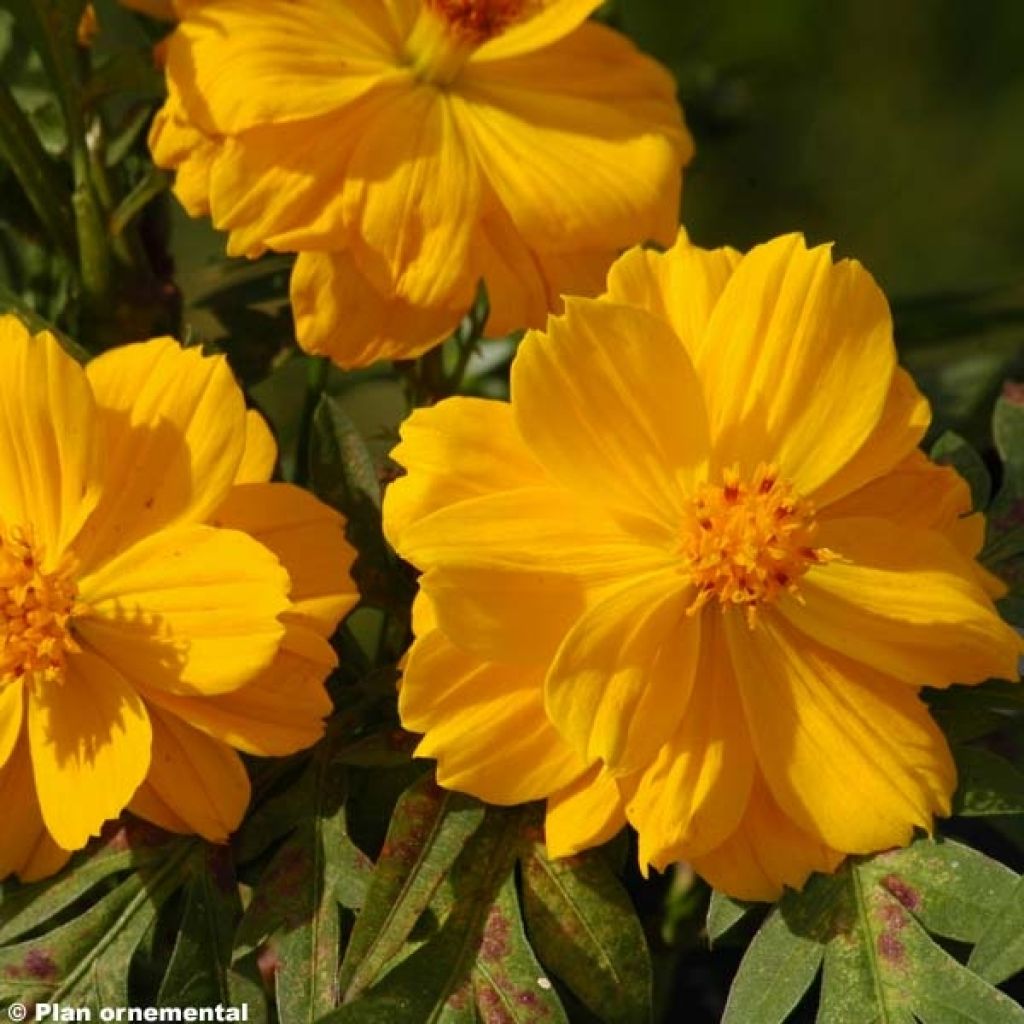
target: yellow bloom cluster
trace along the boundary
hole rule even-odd
[[[699,250],[683,236],[665,255],[633,249],[614,265],[601,299],[567,299],[565,315],[526,337],[513,364],[510,404],[455,397],[411,416],[394,455],[409,473],[391,486],[385,506],[387,532],[400,553],[422,570],[420,612],[399,700],[404,722],[425,735],[418,753],[436,758],[441,782],[502,804],[547,797],[547,839],[552,852],[563,855],[600,841],[629,821],[638,831],[641,863],[660,868],[684,858],[717,887],[744,899],[771,899],[843,857],[898,845],[948,811],[956,774],[945,740],[917,695],[920,687],[1016,678],[1020,641],[991,605],[1001,586],[974,561],[984,534],[963,480],[916,450],[930,419],[927,404],[896,362],[887,302],[864,268],[790,235],[746,253]]]
[[[239,823],[249,801],[249,778],[236,750],[263,755],[288,754],[317,742],[331,706],[322,683],[337,661],[328,639],[358,596],[348,574],[353,557],[339,516],[303,490],[269,481],[278,454],[266,424],[246,404],[223,357],[207,357],[166,337],[113,350],[81,368],[47,332],[32,337],[16,317],[0,317],[0,803],[5,813],[0,839],[0,878],[14,872],[26,880],[48,875],[125,808],[165,828],[223,842]]]
[[[491,308],[487,332],[496,337],[525,326],[540,326],[565,294],[597,294],[617,252],[650,238],[670,244],[678,221],[681,169],[693,153],[669,75],[612,30],[584,22],[598,0],[177,0],[180,22],[167,47],[168,100],[152,127],[151,144],[156,163],[176,170],[176,193],[192,215],[210,214],[216,226],[229,232],[228,252],[255,257],[267,249],[300,253],[290,284],[298,338],[303,347],[351,368],[384,358],[412,358],[444,339],[470,308],[479,282],[485,280]]]

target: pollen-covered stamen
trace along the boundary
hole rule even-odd
[[[541,6],[541,0],[422,0],[421,12],[409,36],[406,47],[409,62],[421,80],[439,85],[447,85],[454,81],[475,49],[531,15]]]
[[[86,609],[78,599],[72,559],[67,558],[54,569],[43,571],[43,553],[35,543],[32,529],[27,526],[6,526],[0,523],[0,688],[25,677],[63,678],[67,652],[80,650],[71,631],[71,619]]]
[[[721,485],[705,484],[694,498],[691,515],[684,524],[681,548],[689,566],[697,595],[688,611],[692,614],[714,599],[724,610],[742,607],[751,626],[755,625],[758,606],[777,600],[784,592],[798,596],[798,580],[814,565],[821,564],[835,557],[828,549],[814,545],[816,527],[813,503],[795,494],[790,484],[779,479],[776,467],[762,464],[748,483],[742,480],[736,468],[724,471]]]

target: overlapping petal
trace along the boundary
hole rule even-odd
[[[56,566],[99,500],[102,475],[95,425],[95,405],[84,370],[63,350],[51,334],[44,332],[34,337],[13,315],[0,316],[0,449],[5,455],[0,461],[0,519],[9,526],[31,525],[35,542],[42,548],[48,569]]]
[[[625,806],[618,779],[598,764],[594,766],[567,786],[551,794],[547,801],[545,819],[545,840],[548,856],[558,858],[571,856],[585,849],[600,845],[614,837],[626,824]]]

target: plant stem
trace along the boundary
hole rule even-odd
[[[300,423],[296,451],[296,459],[294,471],[294,482],[299,485],[305,485],[310,478],[313,430],[316,411],[326,387],[330,366],[329,360],[321,357],[310,357],[307,378],[307,388]]]

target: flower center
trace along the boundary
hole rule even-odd
[[[693,614],[715,598],[723,609],[743,608],[750,626],[754,627],[759,606],[773,602],[783,593],[798,594],[797,580],[812,566],[832,560],[836,556],[826,548],[814,546],[815,510],[810,501],[795,494],[790,483],[778,479],[777,467],[761,464],[750,483],[742,482],[737,468],[724,471],[722,485],[704,484],[694,499],[691,517],[685,522],[681,547],[690,567],[697,595],[687,613]]]
[[[0,688],[30,676],[40,675],[52,679],[62,679],[67,652],[80,650],[71,632],[71,619],[86,608],[77,598],[77,588],[73,577],[74,563],[68,557],[53,571],[47,572],[41,567],[42,553],[34,542],[32,529],[28,526],[7,527],[0,523]]]
[[[497,36],[535,10],[540,0],[422,0],[422,10],[408,38],[407,53],[411,64],[422,81],[443,85],[453,82],[475,49],[490,39]]]

